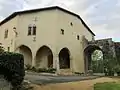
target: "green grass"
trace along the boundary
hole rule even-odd
[[[108,82],[110,83],[98,83],[94,85],[94,90],[120,90],[120,83],[112,82]]]

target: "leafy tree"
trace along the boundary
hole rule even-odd
[[[104,68],[102,67],[104,67],[103,60],[103,56],[102,51],[98,50],[95,50],[92,55],[92,59],[91,68],[92,68],[94,73],[103,73]]]

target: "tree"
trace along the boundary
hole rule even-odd
[[[95,50],[92,54],[92,59],[91,68],[92,68],[94,73],[103,73],[104,68],[102,67],[104,67],[103,60],[103,55],[102,51],[98,50]]]

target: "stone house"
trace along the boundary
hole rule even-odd
[[[24,55],[25,63],[25,64],[29,64],[36,67],[41,68],[48,68],[52,67],[57,69],[58,72],[78,72],[83,73],[87,70],[85,61],[84,52],[85,48],[87,48],[87,41],[94,41],[94,37],[95,35],[85,23],[81,18],[80,16],[72,12],[57,6],[53,6],[53,7],[42,8],[38,9],[21,11],[15,12],[6,18],[1,22],[0,23],[0,41],[4,47],[6,51],[23,53],[22,54]]]

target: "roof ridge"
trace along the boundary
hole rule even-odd
[[[95,35],[85,23],[80,16],[80,15],[77,14],[68,10],[63,8],[59,6],[53,6],[49,7],[41,8],[26,10],[14,12],[6,18],[1,22],[0,21],[0,26],[13,18],[17,15],[19,14],[28,13],[42,11],[46,10],[59,9],[70,14],[75,16],[79,18],[84,26],[84,28],[85,26],[87,30],[95,36]]]

